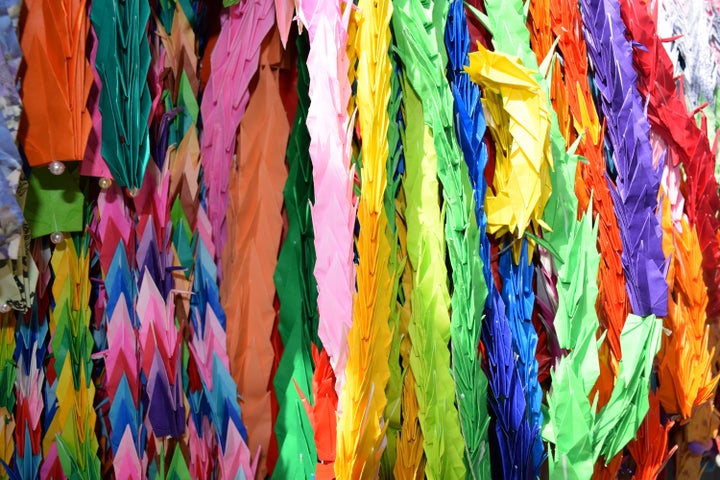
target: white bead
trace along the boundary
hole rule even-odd
[[[139,188],[135,187],[134,187],[130,189],[129,188],[128,194],[132,197],[136,197],[139,193],[140,192]]]
[[[112,184],[112,180],[113,179],[105,177],[101,177],[98,182],[101,189],[105,189],[109,188]]]
[[[64,173],[66,168],[64,164],[65,163],[63,163],[59,161],[54,161],[50,163],[48,167],[50,171],[53,175],[60,175]]]
[[[50,239],[53,244],[58,244],[62,242],[63,242],[64,238],[65,238],[62,232],[55,232],[50,235]]]
[[[2,303],[0,306],[0,313],[9,313],[12,309],[12,307],[7,303]]]

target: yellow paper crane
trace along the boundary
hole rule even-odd
[[[358,241],[357,292],[354,297],[352,326],[348,336],[349,353],[346,368],[346,381],[340,398],[341,410],[338,426],[337,460],[334,468],[338,479],[374,478],[378,471],[386,425],[383,418],[386,404],[385,388],[390,376],[388,357],[392,337],[388,322],[392,297],[392,277],[389,268],[391,249],[387,233],[388,221],[383,202],[386,185],[386,163],[389,151],[387,134],[389,122],[387,111],[391,90],[391,66],[388,50],[390,43],[390,21],[393,5],[387,0],[360,0],[356,14],[357,30],[355,51],[358,55],[357,82],[357,103],[362,140],[362,187],[358,211],[360,230]]]
[[[472,80],[482,86],[484,104],[489,127],[496,144],[495,171],[491,189],[487,193],[486,208],[488,220],[488,232],[499,237],[506,233],[520,239],[528,228],[550,228],[542,221],[543,211],[551,193],[550,172],[552,161],[549,138],[550,118],[544,91],[534,78],[531,71],[523,66],[518,59],[502,53],[492,52],[478,44],[478,51],[470,54],[470,64],[466,69]]]

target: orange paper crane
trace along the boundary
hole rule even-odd
[[[718,376],[713,377],[712,368],[712,360],[715,348],[708,349],[708,327],[706,323],[707,292],[703,281],[702,254],[695,226],[689,227],[687,217],[681,218],[681,231],[673,227],[668,196],[663,199],[663,248],[672,259],[667,277],[671,293],[669,300],[668,317],[664,319],[665,327],[671,334],[664,336],[662,346],[657,358],[659,363],[658,372],[659,387],[658,396],[664,410],[669,414],[678,414],[683,421],[689,419],[695,407],[706,402],[712,397],[718,382]]]
[[[642,458],[646,461],[637,464],[633,480],[651,480],[656,479],[665,466],[670,457],[677,450],[677,446],[667,452],[669,430],[674,426],[674,421],[669,421],[663,426],[660,422],[660,402],[656,394],[651,393],[649,398],[650,408],[646,418],[637,433],[637,439],[629,444],[628,448],[634,459]]]
[[[27,16],[21,37],[21,46],[24,53],[25,70],[22,81],[23,118],[18,136],[31,166],[48,164],[54,161],[80,160],[84,157],[92,122],[91,116],[86,106],[93,80],[92,70],[88,61],[85,48],[90,26],[86,0],[26,0]]]
[[[251,452],[255,455],[260,448],[259,476],[264,477],[267,469],[266,460],[273,428],[270,387],[274,352],[271,338],[275,315],[275,285],[273,279],[282,233],[282,192],[287,176],[285,157],[289,126],[279,93],[277,71],[272,67],[280,63],[280,39],[277,30],[273,29],[261,48],[257,84],[251,94],[245,115],[240,125],[236,164],[230,173],[229,206],[227,213],[227,243],[222,256],[223,271],[232,272],[221,285],[221,300],[227,316],[228,353],[232,372],[238,386]]]

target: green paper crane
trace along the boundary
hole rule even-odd
[[[600,370],[598,350],[601,341],[596,341],[596,333],[599,326],[595,305],[598,291],[596,283],[599,256],[595,248],[597,236],[597,224],[593,227],[587,212],[579,223],[575,223],[568,242],[569,256],[559,264],[558,296],[559,302],[555,325],[560,347],[571,351],[560,359],[552,372],[552,388],[547,397],[548,406],[542,431],[543,439],[553,444],[549,456],[549,473],[551,479],[579,480],[592,478],[594,464],[601,454],[607,459],[613,458],[634,436],[649,408],[648,397],[654,356],[659,349],[663,322],[653,316],[643,317],[629,315],[620,336],[623,357],[620,362],[618,378],[607,405],[596,415],[597,397],[591,402],[588,398],[599,375]]]
[[[279,457],[271,478],[284,479],[300,479],[311,478],[315,473],[317,453],[312,427],[301,397],[312,398],[312,378],[314,365],[311,350],[312,344],[320,346],[318,337],[317,288],[313,271],[316,257],[315,253],[313,225],[311,219],[309,205],[314,197],[312,166],[309,154],[310,138],[306,123],[309,100],[309,75],[306,63],[309,48],[307,35],[301,35],[296,42],[298,53],[298,105],[287,152],[289,170],[284,192],[288,224],[287,236],[280,253],[274,276],[280,304],[278,330],[285,348],[273,382],[280,407],[275,427],[278,445]]]
[[[424,123],[430,130],[434,153],[426,148],[422,166],[414,165],[424,170],[417,180],[424,204],[416,215],[426,219],[429,202],[438,202],[427,189],[433,185],[423,178],[436,170],[442,189],[444,216],[444,243],[442,233],[430,231],[421,234],[428,246],[421,245],[418,257],[410,259],[419,270],[413,297],[413,314],[422,317],[422,322],[411,322],[410,336],[416,335],[419,341],[412,344],[422,351],[411,355],[411,364],[415,355],[435,357],[435,366],[412,368],[417,380],[420,424],[424,435],[427,460],[426,473],[429,478],[454,478],[465,475],[465,447],[454,399],[460,404],[460,415],[477,410],[481,400],[464,392],[468,385],[476,385],[480,392],[487,381],[477,359],[477,344],[464,332],[475,331],[480,324],[487,291],[482,271],[482,262],[478,254],[479,234],[468,170],[456,138],[453,125],[453,97],[445,76],[444,68],[448,60],[444,42],[445,26],[449,5],[446,0],[395,1],[395,11],[392,22],[397,41],[397,48],[408,82],[419,96]],[[445,247],[448,252],[452,269],[451,323],[446,322],[447,309],[444,269],[426,263],[444,263]],[[452,337],[452,368],[456,381],[445,377],[445,357],[448,337]],[[408,253],[415,239],[411,240],[411,215],[408,207]],[[424,297],[425,308],[415,310],[415,297]],[[441,245],[440,258],[427,252]],[[407,155],[408,181],[411,176],[411,156]],[[470,381],[456,382],[460,375],[469,375]],[[408,182],[408,199],[412,196],[413,186]],[[429,171],[428,158],[437,162]],[[426,322],[425,331],[416,327]],[[423,283],[430,292],[423,292]],[[408,114],[408,127],[412,115]]]

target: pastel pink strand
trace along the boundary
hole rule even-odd
[[[351,125],[353,121],[347,112],[351,94],[351,87],[348,78],[349,61],[345,50],[348,38],[348,27],[351,5],[342,12],[339,0],[300,0],[298,4],[298,17],[309,31],[310,51],[307,62],[310,78],[307,125],[311,139],[310,147],[315,193],[315,203],[311,209],[317,257],[314,273],[318,286],[319,336],[330,358],[330,362],[336,377],[335,388],[339,397],[344,381],[348,352],[347,337],[352,321],[352,308],[354,287],[353,236],[356,208],[356,203],[353,193],[353,171],[351,167]]]

